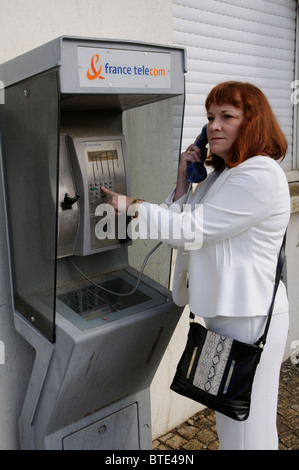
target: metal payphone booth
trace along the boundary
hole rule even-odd
[[[174,305],[169,291],[158,282],[144,276],[136,291],[126,296],[135,286],[138,273],[128,263],[128,246],[132,243],[126,230],[130,221],[127,217],[108,218],[102,207],[107,200],[100,190],[101,184],[121,193],[129,194],[129,170],[126,149],[128,137],[123,134],[124,112],[163,101],[171,102],[169,119],[180,115],[177,129],[181,128],[184,91],[184,50],[177,48],[70,37],[61,37],[0,66],[0,79],[5,83],[5,105],[1,110],[1,145],[9,239],[15,327],[35,350],[35,359],[19,423],[21,449],[151,449],[151,437],[149,387],[182,311]],[[149,122],[144,122],[144,129],[150,128]]]

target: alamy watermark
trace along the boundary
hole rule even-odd
[[[171,209],[165,204],[157,205],[152,203],[148,209],[140,206],[138,210],[143,213],[143,228],[140,230],[138,218],[134,218],[135,212],[134,205],[129,207],[127,213],[132,219],[128,222],[124,213],[117,218],[117,227],[114,209],[109,203],[102,203],[96,207],[95,215],[101,217],[95,227],[95,236],[100,240],[117,238],[122,239],[128,237],[133,240],[140,239],[164,240],[175,246],[180,246],[190,250],[201,249],[203,241],[203,208],[201,204],[196,205],[192,207],[188,204],[183,205],[183,213],[181,206],[177,204],[172,204]],[[119,196],[118,207],[119,207],[121,212],[125,212],[126,202],[125,196]]]

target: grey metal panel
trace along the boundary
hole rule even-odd
[[[59,176],[58,205],[58,237],[57,256],[58,258],[73,255],[76,238],[79,215],[78,210],[78,203],[74,202],[70,208],[66,209],[63,208],[63,203],[67,194],[71,198],[76,199],[76,190],[73,178],[73,174],[67,149],[66,135],[61,135],[60,140]]]
[[[123,449],[130,450],[139,450],[138,415],[138,407],[136,402],[98,421],[63,438],[63,450],[98,450],[96,449],[115,450]]]
[[[60,38],[58,38],[34,49],[0,65],[0,79],[4,82],[5,88],[33,76],[60,66],[61,43]]]
[[[16,315],[16,328],[36,349],[36,364],[29,385],[32,394],[27,394],[20,421],[21,445],[23,449],[62,449],[64,441],[67,448],[76,449],[78,445],[77,432],[87,441],[84,445],[96,445],[98,449],[107,450],[106,445],[127,451],[126,445],[136,447],[137,431],[140,449],[151,449],[151,425],[149,388],[164,353],[182,312],[182,308],[176,306],[170,301],[102,326],[83,331],[57,313],[57,336],[55,345],[46,344],[42,336],[35,332],[22,316]],[[96,438],[101,425],[112,424],[109,417],[136,403],[138,407],[138,432],[134,420],[127,420],[127,425],[133,422],[135,427],[134,433],[127,442],[114,442],[111,436],[102,440]],[[170,292],[158,285],[163,295],[168,296]]]
[[[1,108],[0,121],[4,171],[10,244],[14,302],[18,310],[52,341],[54,340],[55,316],[56,246],[57,166],[59,135],[59,104],[56,71],[15,85],[6,90],[6,104]],[[52,301],[50,305],[40,305],[35,302],[35,294],[42,289],[50,290],[52,294]]]

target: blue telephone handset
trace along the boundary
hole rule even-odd
[[[187,178],[188,182],[193,183],[199,183],[204,180],[207,176],[207,172],[206,169],[202,163],[198,162],[193,162],[195,163],[190,163],[187,167]],[[203,154],[205,149],[208,142],[207,135],[207,123],[202,129],[202,131],[197,140],[195,143],[196,147],[197,145]]]

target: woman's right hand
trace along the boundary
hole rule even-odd
[[[202,163],[202,157],[200,149],[194,144],[191,144],[180,156],[178,171],[177,180],[177,184],[174,196],[174,202],[181,197],[187,192],[189,185],[186,174],[187,172],[187,168],[188,164],[196,162]]]

